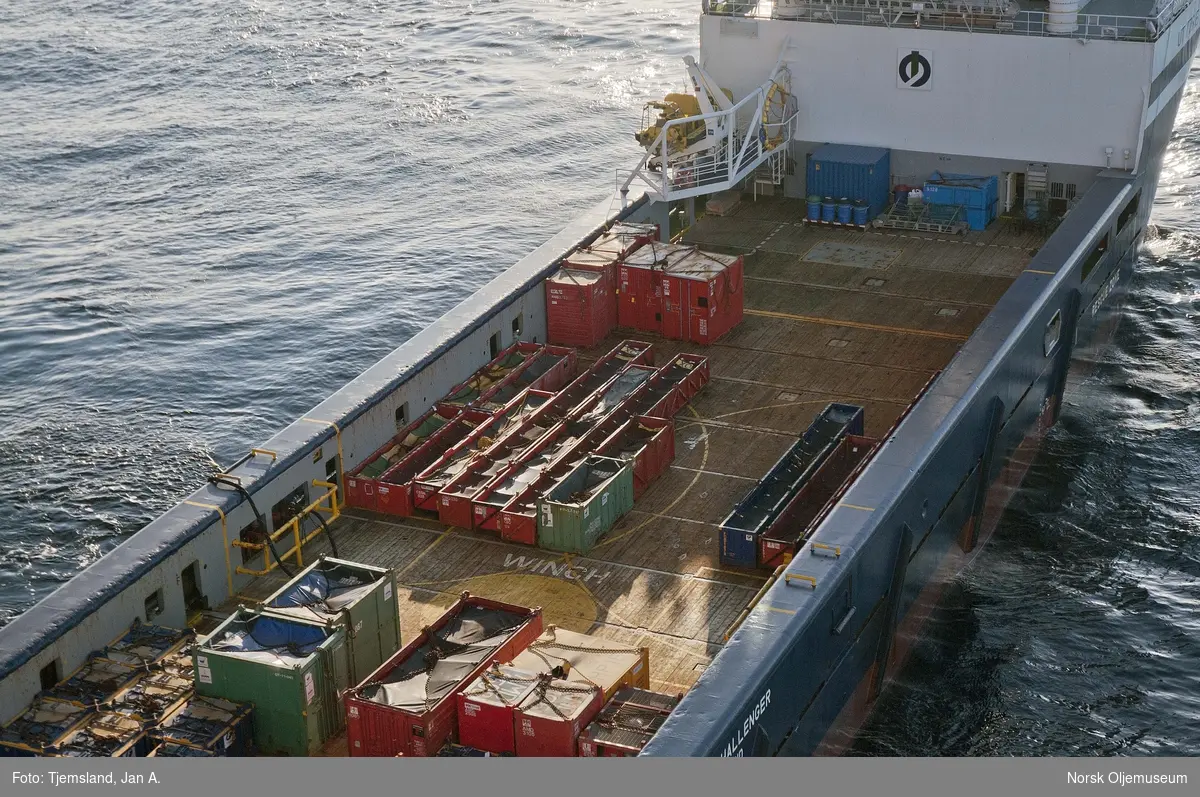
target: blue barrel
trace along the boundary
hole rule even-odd
[[[865,200],[857,200],[854,205],[853,212],[853,223],[858,226],[864,226],[868,223],[870,206]]]
[[[836,215],[836,203],[834,199],[830,197],[825,197],[822,201],[821,205],[822,217],[822,221],[829,222],[835,221]]]
[[[837,207],[837,223],[849,225],[852,221],[853,203],[847,198],[842,197],[839,201]]]
[[[811,195],[807,197],[807,220],[815,222],[821,220],[821,197],[817,195]]]

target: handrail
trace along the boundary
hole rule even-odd
[[[1171,0],[1155,13],[1147,16],[1074,13],[1079,27],[1069,32],[1053,31],[1050,12],[1020,9],[1009,3],[927,0],[919,10],[911,0],[793,0],[785,6],[778,2],[764,4],[754,0],[736,0],[732,2],[702,1],[702,13],[712,16],[797,21],[873,26],[896,27],[907,17],[911,19],[912,26],[927,29],[1083,39],[1156,42],[1186,8],[1191,0]]]
[[[290,533],[293,538],[293,547],[280,555],[278,560],[284,560],[294,555],[297,566],[303,568],[302,548],[325,529],[326,523],[334,521],[341,514],[336,496],[338,489],[337,484],[313,479],[311,484],[316,487],[324,488],[326,491],[281,527],[269,535],[269,541],[251,543],[235,539],[231,544],[235,547],[262,552],[264,557],[263,570],[252,570],[238,565],[236,572],[243,575],[256,576],[267,575],[279,566],[279,561],[274,561],[270,555],[270,544],[278,541]],[[316,529],[302,537],[300,522],[314,512],[327,516],[328,520],[324,523],[319,523]]]

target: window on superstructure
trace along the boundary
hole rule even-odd
[[[163,613],[164,607],[163,593],[161,589],[157,589],[147,597],[144,602],[145,620],[149,623],[154,618]]]
[[[39,672],[40,683],[42,690],[46,690],[50,689],[59,683],[61,679],[61,664],[59,659],[54,659],[46,665],[41,668]]]
[[[408,403],[405,402],[395,409],[395,424],[398,431],[408,425]]]
[[[1104,257],[1108,250],[1109,244],[1109,236],[1107,233],[1095,246],[1082,265],[1080,281],[1085,282]]]
[[[500,349],[500,333],[498,332],[489,337],[489,345],[490,359],[494,359],[498,356]]]
[[[1131,220],[1135,217],[1139,209],[1141,191],[1139,191],[1127,204],[1118,217],[1118,234],[1123,233]]]
[[[520,339],[523,329],[523,314],[518,314],[513,318],[511,328],[512,326],[512,332],[514,343]]]

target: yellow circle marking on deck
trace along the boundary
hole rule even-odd
[[[425,603],[420,613],[420,624],[430,624],[457,600],[460,593],[466,591],[476,596],[522,606],[543,607],[543,624],[551,624],[582,633],[588,632],[599,618],[600,608],[590,592],[576,581],[527,573],[501,572],[472,577],[442,588]]]

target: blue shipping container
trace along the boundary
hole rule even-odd
[[[882,148],[832,144],[826,144],[815,151],[808,159],[806,172],[807,193],[867,201],[869,218],[876,218],[890,203],[891,196],[890,173],[890,150]]]
[[[933,205],[956,206],[964,208],[967,221],[972,230],[983,230],[991,221],[995,220],[998,210],[998,178],[994,176],[985,177],[956,174],[946,174],[935,172],[923,186],[924,201]]]
[[[158,728],[151,732],[152,739],[159,744],[180,743],[195,746],[220,757],[247,757],[252,754],[252,706],[212,697],[198,696],[161,722]]]

